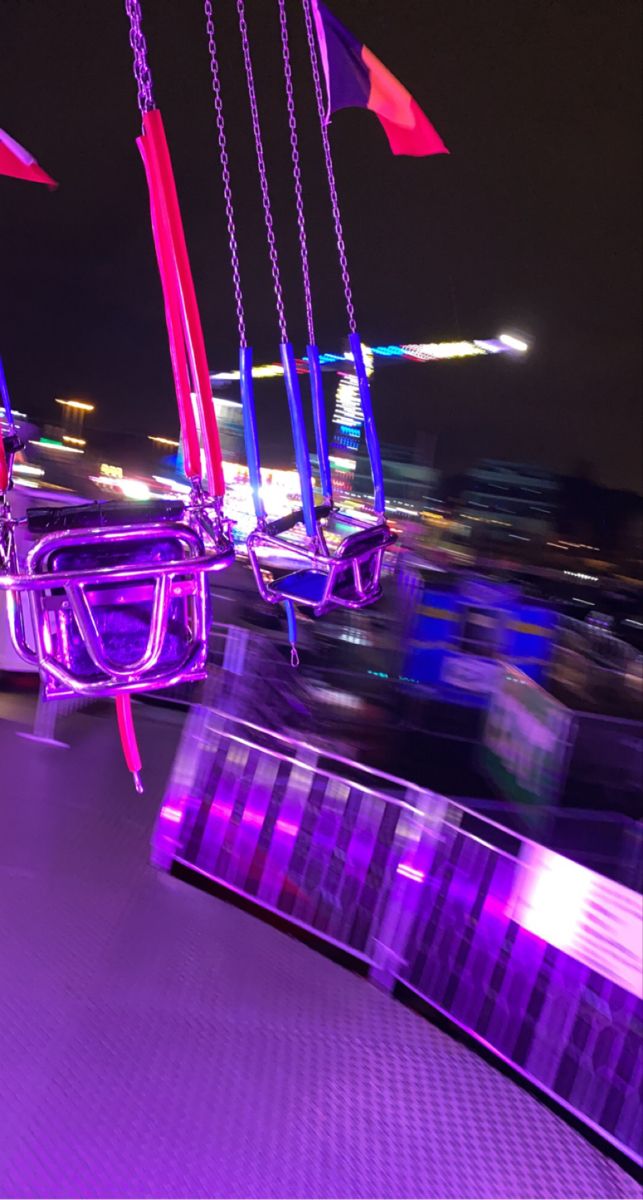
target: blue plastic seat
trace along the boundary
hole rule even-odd
[[[316,605],[322,602],[327,587],[328,579],[327,573],[310,569],[304,569],[287,574],[276,580],[268,588],[281,598],[292,600],[296,603],[302,603]]]

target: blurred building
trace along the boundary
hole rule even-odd
[[[330,430],[330,455],[331,479],[334,494],[338,496],[348,495],[352,492],[361,490],[356,483],[356,473],[364,420],[358,383],[353,364],[349,362],[344,369],[338,371],[338,382],[335,394],[333,411]],[[368,376],[373,374],[373,354],[366,346],[362,346],[366,371]]]
[[[558,477],[544,468],[498,460],[484,459],[470,469],[464,477],[460,500],[460,517],[466,521],[486,527],[485,532],[497,534],[501,540],[503,533],[526,538],[545,539],[553,534],[557,526],[560,488]]]
[[[580,463],[575,474],[561,477],[560,533],[567,539],[578,544],[586,544],[610,558],[623,562],[630,561],[633,573],[638,579],[643,543],[643,496],[635,492],[604,487],[594,478],[591,465]]]
[[[235,400],[214,396],[215,411],[221,444],[223,460],[229,462],[245,462],[245,455],[242,406],[240,402]]]
[[[382,461],[385,490],[388,505],[400,504],[418,512],[425,511],[440,511],[442,507],[440,496],[441,473],[433,467],[417,460],[417,455],[406,447],[384,443],[382,447]],[[356,493],[370,495],[373,488],[369,461],[366,455],[362,454],[358,457],[353,483],[353,489]]]

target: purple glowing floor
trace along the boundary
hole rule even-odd
[[[150,831],[178,734],[178,724],[147,711],[140,723],[144,758],[158,762],[146,772],[148,792],[136,797],[118,754],[116,729],[107,717],[80,714],[66,719],[57,732],[74,746],[68,750],[22,741],[12,720],[0,719],[3,777],[0,806],[0,1196],[307,1197],[626,1197],[638,1195],[632,1180],[544,1107],[467,1050],[359,978],[243,913],[154,871],[147,864]]]

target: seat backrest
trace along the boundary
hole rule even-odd
[[[349,535],[341,544],[337,552],[337,558],[342,559],[348,558],[389,545],[396,540],[395,534],[385,525],[378,525],[365,530],[360,530]]]
[[[268,523],[266,527],[266,532],[272,536],[277,536],[292,529],[298,524],[304,521],[303,509],[298,509],[282,517]],[[317,520],[323,519],[329,515],[332,510],[329,505],[320,505],[315,507],[315,516]]]
[[[156,498],[146,501],[117,500],[58,507],[47,507],[31,508],[27,510],[27,527],[31,533],[42,534],[91,528],[139,525],[145,525],[180,520],[186,508],[181,500],[168,500]]]

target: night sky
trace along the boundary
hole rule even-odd
[[[609,486],[642,489],[640,383],[640,10],[638,0],[332,0],[332,9],[409,88],[451,149],[450,157],[395,158],[374,115],[351,109],[335,115],[331,133],[362,339],[375,343],[494,336],[507,329],[534,339],[529,357],[383,369],[376,377],[374,396],[382,440],[414,445],[422,434],[437,438],[437,465],[452,471],[483,455],[539,462],[565,472],[586,461]],[[53,396],[86,397],[98,405],[97,426],[173,435],[176,421],[161,298],[152,248],[144,174],[135,144],[139,123],[125,13],[119,0],[0,0],[0,125],[28,148],[61,185],[57,191],[0,178],[0,343],[16,407],[43,416],[54,414]],[[201,0],[143,0],[144,18],[156,95],[168,132],[212,370],[235,366],[237,343]],[[233,0],[215,3],[250,334],[258,361],[275,360],[278,344]],[[289,314],[289,334],[300,354],[306,339],[298,269],[276,7],[272,0],[247,0]],[[346,328],[299,4],[290,0],[291,28],[320,347],[339,350]],[[257,394],[277,436],[285,428],[286,410],[271,391]]]

